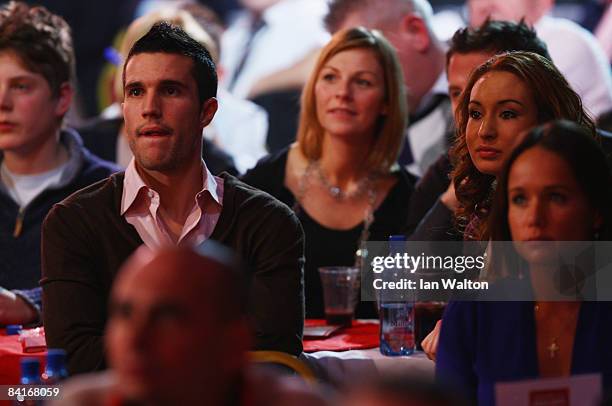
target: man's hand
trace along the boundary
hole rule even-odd
[[[0,287],[0,324],[27,324],[35,321],[37,317],[37,312],[21,297],[10,291]]]
[[[421,344],[424,351],[429,358],[434,361],[436,360],[436,356],[438,344],[439,335],[441,327],[442,320],[438,320],[434,328],[423,340]]]

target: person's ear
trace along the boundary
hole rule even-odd
[[[204,102],[201,109],[200,116],[200,123],[203,128],[207,126],[212,120],[218,108],[218,103],[216,97],[211,97]]]
[[[55,114],[60,118],[64,116],[70,108],[74,94],[73,88],[71,84],[67,82],[63,82],[60,86],[58,93],[55,110]]]
[[[427,27],[424,20],[419,16],[412,14],[407,14],[400,20],[400,29],[401,35],[405,38],[404,42],[418,52],[422,53],[426,52],[429,48],[431,41]]]

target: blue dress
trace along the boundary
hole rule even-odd
[[[495,383],[538,378],[538,361],[536,349],[536,338],[533,302],[450,302],[444,314],[436,362],[436,377],[440,383],[453,387],[473,402],[482,405],[495,405]],[[602,373],[604,392],[612,387],[612,302],[583,302],[579,313],[572,357],[571,374]]]

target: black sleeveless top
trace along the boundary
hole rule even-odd
[[[324,266],[352,266],[355,262],[355,253],[364,226],[363,222],[348,230],[331,229],[320,224],[301,208],[297,214],[304,230],[305,238],[305,284],[306,318],[324,318],[323,292],[317,268]],[[387,241],[389,235],[402,233],[407,221],[409,202],[413,189],[415,178],[403,169],[399,169],[395,174],[397,181],[374,213],[374,221],[370,227],[369,241]],[[290,207],[295,204],[295,196],[284,185],[288,148],[265,157],[252,169],[245,174],[241,180],[272,195]],[[356,318],[378,318],[375,302],[358,302],[355,314]]]

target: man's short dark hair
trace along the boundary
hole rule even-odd
[[[163,22],[155,24],[144,36],[137,41],[130,50],[124,65],[123,80],[125,85],[125,67],[132,56],[144,53],[160,53],[177,54],[189,57],[193,62],[193,67],[192,74],[197,84],[200,106],[208,99],[216,96],[218,81],[215,65],[208,50],[201,44],[192,38],[179,27]]]
[[[0,51],[10,50],[16,54],[29,71],[42,75],[48,83],[54,97],[58,96],[61,85],[66,82],[72,83],[75,76],[75,59],[70,27],[60,16],[53,14],[41,6],[31,7],[23,3],[13,1],[0,8]]]
[[[494,54],[513,51],[524,51],[536,53],[550,60],[551,58],[544,42],[538,38],[535,31],[522,21],[518,23],[506,21],[497,21],[487,20],[483,25],[478,28],[463,28],[456,31],[450,42],[450,47],[446,54],[447,62],[447,66],[453,54],[458,53],[462,54],[476,52],[486,52]]]

